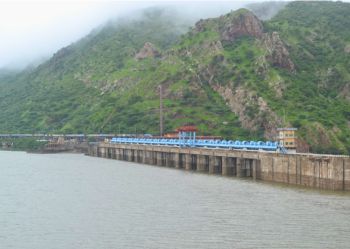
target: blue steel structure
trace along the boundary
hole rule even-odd
[[[160,138],[162,139],[142,138],[129,138],[115,137],[110,140],[110,143],[127,144],[135,144],[158,145],[172,146],[185,147],[201,147],[212,148],[235,149],[259,150],[272,151],[276,151],[279,149],[284,153],[285,151],[279,146],[278,142],[266,141],[268,142],[256,141],[244,141],[220,140],[207,140],[197,139],[197,140],[193,137],[186,139],[179,135],[179,139],[168,139]]]
[[[188,127],[183,129],[178,129],[178,139],[180,144],[185,144],[185,146],[195,146],[196,136],[196,129],[192,129],[192,127]]]

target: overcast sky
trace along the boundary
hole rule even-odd
[[[128,15],[137,10],[156,5],[175,5],[187,12],[200,17],[201,12],[206,17],[212,15],[228,12],[233,9],[243,6],[242,1],[215,1],[210,2],[196,1],[168,1],[116,1],[112,2],[108,1],[56,1],[52,0],[40,1],[23,1],[10,0],[6,1],[0,0],[0,68],[4,67],[23,66],[32,61],[49,56],[62,47],[66,46],[87,34],[94,28],[104,23],[109,19],[124,15]]]

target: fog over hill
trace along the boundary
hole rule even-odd
[[[137,19],[141,14],[143,9],[156,7],[167,9],[178,13],[179,21],[183,22],[186,21],[186,26],[193,25],[195,21],[201,18],[215,17],[219,15],[246,5],[248,1],[202,2],[167,2],[155,1],[107,2],[104,1],[100,2],[65,2],[59,3],[53,2],[13,3],[9,2],[5,3],[0,3],[0,68],[4,67],[20,69],[25,67],[29,64],[38,64],[37,62],[51,57],[53,53],[88,34],[91,30],[99,26],[103,26],[108,20],[125,19]]]

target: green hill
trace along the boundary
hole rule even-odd
[[[165,14],[159,9],[146,11],[142,18],[132,21],[112,22],[79,41],[57,52],[52,58],[35,69],[10,77],[0,77],[0,132],[89,132],[158,133],[159,113],[159,85],[162,85],[164,98],[165,131],[170,132],[180,125],[193,123],[198,126],[202,134],[220,135],[232,139],[274,139],[275,129],[281,126],[293,126],[299,128],[299,139],[310,145],[313,152],[350,153],[350,33],[349,26],[350,4],[338,2],[291,2],[272,19],[261,22],[251,11],[241,9],[219,17],[199,21],[186,33],[186,22],[179,22],[181,18]]]

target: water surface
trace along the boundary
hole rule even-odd
[[[96,249],[101,248],[225,248],[350,248],[350,195],[273,185],[246,180],[188,172],[179,170],[85,156],[73,154],[53,154],[49,155],[29,154],[21,152],[0,152],[0,248],[40,249],[55,248],[73,249],[80,248]]]

